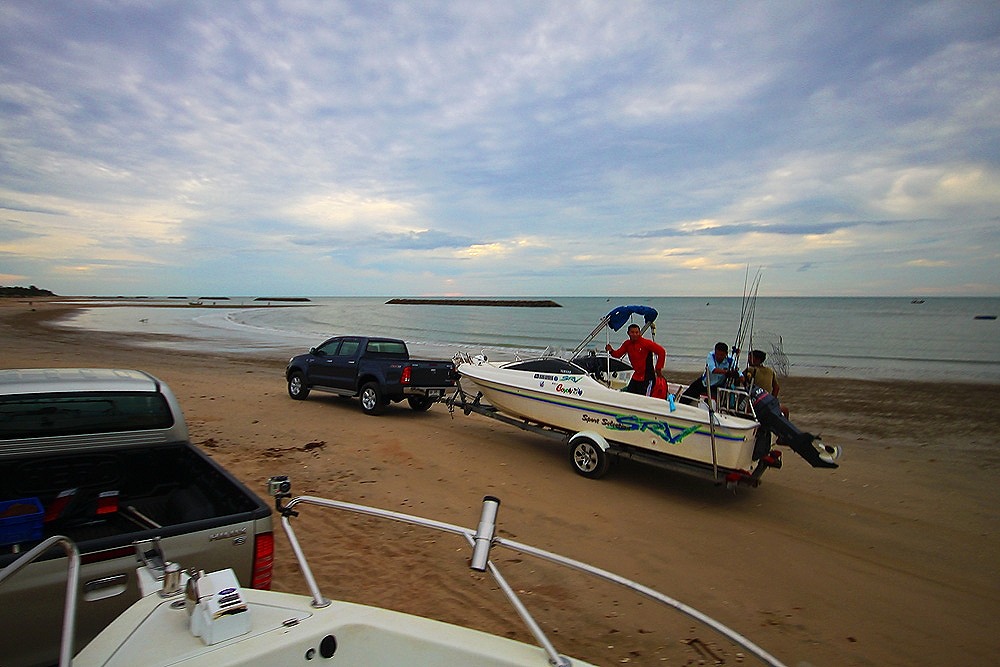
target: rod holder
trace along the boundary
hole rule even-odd
[[[500,503],[498,498],[491,496],[485,496],[483,500],[483,506],[479,524],[474,539],[474,544],[470,567],[476,571],[483,572],[487,569],[490,551],[494,537],[496,517]]]
[[[183,592],[182,579],[182,571],[180,565],[174,562],[165,562],[163,581],[159,595],[164,598],[174,596]]]

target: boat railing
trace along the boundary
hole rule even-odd
[[[300,505],[309,505],[370,516],[423,527],[463,537],[472,549],[469,567],[479,572],[489,572],[492,577],[548,657],[548,663],[554,667],[569,667],[572,663],[558,652],[490,557],[492,547],[503,547],[569,568],[623,587],[681,613],[709,627],[769,665],[783,667],[783,663],[747,638],[696,609],[646,586],[606,570],[548,551],[496,535],[496,521],[500,500],[491,496],[484,496],[479,523],[475,530],[456,525],[384,509],[305,495],[292,498],[283,506],[282,499],[291,497],[290,493],[275,494],[276,506],[282,517],[281,522],[312,597],[312,606],[320,609],[332,603],[321,592],[292,526],[291,519],[299,514],[293,509]]]
[[[756,421],[757,417],[753,405],[749,391],[739,388],[721,388],[717,390],[717,397],[718,411],[725,414],[746,418]]]
[[[67,579],[60,646],[59,667],[71,666],[75,627],[76,610],[78,601],[78,586],[81,562],[80,554],[77,546],[70,538],[60,535],[55,535],[44,540],[12,562],[0,571],[0,585],[37,560],[57,545],[63,548],[67,556]]]

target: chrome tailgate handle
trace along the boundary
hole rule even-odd
[[[84,584],[83,589],[83,598],[87,601],[94,601],[108,598],[122,593],[126,590],[128,581],[128,576],[123,573],[118,574],[89,581]]]

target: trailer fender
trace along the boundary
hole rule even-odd
[[[580,438],[585,438],[591,440],[603,450],[606,452],[612,447],[603,436],[596,431],[586,431],[578,432],[571,436],[568,441],[571,445]]]

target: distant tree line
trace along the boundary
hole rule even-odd
[[[19,286],[0,286],[0,297],[34,297],[57,296],[49,290],[39,288],[33,285],[27,287]]]

